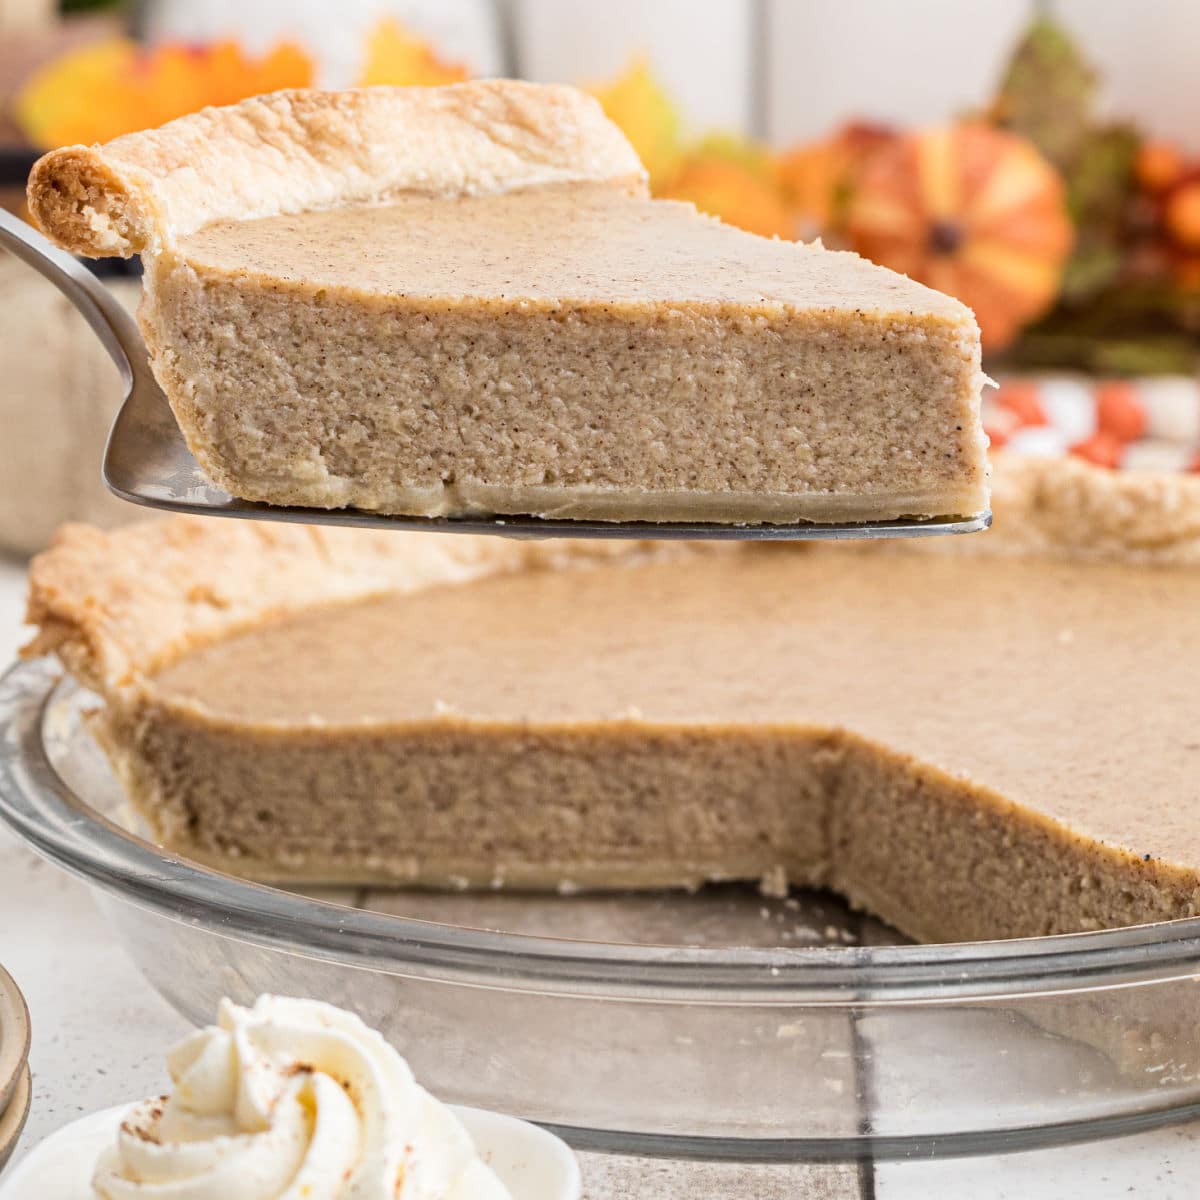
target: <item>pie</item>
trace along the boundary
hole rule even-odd
[[[1003,463],[995,532],[953,541],[956,550],[564,541],[538,545],[451,535],[383,533],[177,518],[107,532],[70,525],[32,567],[30,618],[40,629],[30,653],[53,652],[104,701],[93,725],[134,802],[169,848],[227,870],[264,879],[518,888],[695,887],[713,879],[830,886],[917,939],[940,941],[1046,934],[1189,916],[1200,912],[1200,822],[1193,811],[1200,745],[1194,719],[1200,699],[1200,480],[1122,477],[1076,463]]]
[[[629,143],[590,97],[569,88],[493,80],[438,88],[282,92],[203,112],[99,146],[61,148],[40,160],[29,181],[33,217],[60,244],[81,255],[142,255],[147,270],[140,320],[156,373],[197,461],[216,483],[238,497],[267,503],[412,514],[527,513],[570,519],[832,522],[982,513],[988,502],[977,323],[963,304],[850,254],[753,236],[701,215],[689,204],[648,199],[645,174]]]

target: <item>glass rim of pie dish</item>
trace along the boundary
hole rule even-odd
[[[874,1006],[1103,989],[1200,975],[1200,917],[1098,931],[984,942],[878,946],[699,947],[590,941],[448,924],[354,908],[226,874],[156,846],[98,812],[62,778],[50,758],[43,734],[46,709],[60,689],[80,690],[46,659],[13,665],[0,679],[0,818],[38,853],[109,894],[173,920],[203,925],[224,937],[355,966],[455,982],[603,997],[668,999],[673,992],[710,1003],[730,1003]]]

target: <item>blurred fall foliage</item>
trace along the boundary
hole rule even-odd
[[[366,63],[358,82],[360,86],[384,85],[405,86],[434,86],[464,81],[470,76],[465,64],[448,62],[440,58],[430,44],[414,35],[400,21],[386,16],[378,22],[367,39]]]
[[[689,201],[703,211],[753,233],[769,237],[793,238],[798,234],[795,214],[781,185],[777,161],[760,146],[734,136],[717,134],[708,136],[681,157],[677,171],[657,190],[661,197]]]
[[[652,188],[661,187],[678,172],[683,156],[681,133],[682,125],[677,109],[652,72],[649,62],[644,56],[636,56],[620,76],[606,83],[592,85],[587,88],[597,99],[610,119],[621,128],[641,159],[650,177]]]
[[[680,200],[758,235],[813,240],[855,251],[958,297],[976,310],[988,349],[1021,366],[1075,366],[1109,372],[1191,370],[1200,326],[1200,163],[1127,125],[1098,119],[1094,111],[1097,76],[1064,29],[1042,11],[1016,44],[990,105],[941,127],[904,131],[875,123],[851,122],[820,139],[779,152],[729,132],[690,138],[678,109],[644,56],[636,56],[616,78],[587,85],[612,120],[622,128],[647,167],[654,195]],[[281,88],[312,86],[316,67],[305,50],[285,43],[256,58],[232,42],[147,49],[117,38],[69,53],[37,72],[19,96],[16,115],[36,147],[103,140],[202,108]],[[442,59],[433,47],[395,19],[383,18],[365,39],[360,84],[435,85],[467,79],[467,66]]]
[[[1193,371],[1200,320],[1200,162],[1124,123],[1101,119],[1096,114],[1097,73],[1082,57],[1068,32],[1042,11],[1018,40],[988,107],[941,127],[902,131],[878,123],[852,122],[817,140],[775,153],[751,140],[725,135],[687,144],[671,100],[643,59],[594,93],[648,161],[655,194],[686,199],[727,222],[761,234],[821,241],[828,247],[850,249],[956,296],[975,309],[990,355],[1001,354],[1012,367],[1074,367],[1110,375]]]
[[[155,126],[208,105],[227,104],[263,92],[313,84],[313,64],[301,48],[282,43],[262,58],[249,57],[233,42],[219,42],[200,48],[170,44],[148,52],[129,39],[116,38],[69,52],[36,72],[16,98],[16,118],[32,145],[43,150],[65,144],[103,141],[138,129]]]
[[[1057,171],[1027,138],[975,121],[905,134],[877,125],[853,123],[825,138],[778,155],[754,141],[727,134],[711,135],[691,145],[683,143],[679,116],[645,60],[637,58],[620,78],[593,90],[610,117],[623,128],[646,163],[655,195],[692,201],[701,210],[759,235],[823,240],[828,246],[852,249],[961,299],[976,310],[989,350],[1007,347],[1027,321],[1044,313],[1056,299],[1073,238],[1064,185]]]
[[[127,132],[152,127],[207,106],[229,104],[248,97],[282,89],[314,86],[316,65],[302,47],[282,42],[260,58],[246,54],[233,40],[199,46],[166,44],[148,50],[129,38],[113,38],[69,52],[37,71],[22,89],[16,100],[16,118],[30,144],[42,150],[73,143],[104,142]],[[366,38],[360,84],[435,85],[460,81],[469,77],[465,65],[443,61],[430,46],[393,18],[382,18]]]

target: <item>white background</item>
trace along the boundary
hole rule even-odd
[[[822,135],[850,116],[882,117],[903,124],[943,121],[988,98],[1015,39],[1035,9],[1034,0],[496,0],[289,0],[147,0],[141,7],[144,29],[151,37],[196,40],[235,33],[257,50],[284,36],[306,42],[322,63],[321,84],[346,87],[359,69],[364,33],[386,11],[433,39],[446,56],[485,74],[511,69],[536,80],[587,82],[614,77],[635,53],[646,52],[696,133],[714,127],[756,132],[781,145]],[[1147,128],[1200,152],[1200,0],[1057,0],[1053,7],[1102,74],[1106,111],[1136,118]]]

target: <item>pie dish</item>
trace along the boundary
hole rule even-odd
[[[32,215],[58,243],[82,255],[142,255],[147,270],[140,320],[155,371],[196,459],[215,482],[242,500],[420,515],[503,513],[608,520],[747,522],[835,522],[978,514],[988,507],[978,328],[964,305],[853,255],[753,236],[701,215],[690,205],[649,199],[643,170],[628,142],[590,97],[569,88],[493,80],[438,88],[282,92],[203,112],[99,146],[62,148],[41,159],[29,178]]]
[[[28,1060],[31,1038],[29,1012],[22,993],[9,973],[0,966],[0,1169],[12,1154],[25,1122],[30,1104],[31,1081]]]
[[[69,526],[32,568],[29,618],[40,630],[28,654],[53,652],[105,701],[93,724],[132,799],[168,847],[220,868],[264,879],[536,888],[696,886],[720,878],[829,886],[920,940],[949,941],[1068,932],[1196,915],[1200,883],[1200,831],[1187,808],[1199,744],[1194,735],[1199,480],[1121,477],[1080,464],[1007,462],[1001,467],[996,529],[952,554],[880,549],[516,544],[502,541],[174,519],[107,533]]]
[[[32,1079],[29,1065],[24,1063],[17,1077],[11,1097],[7,1105],[0,1113],[0,1170],[2,1170],[14,1153],[27,1119],[32,1099]]]

